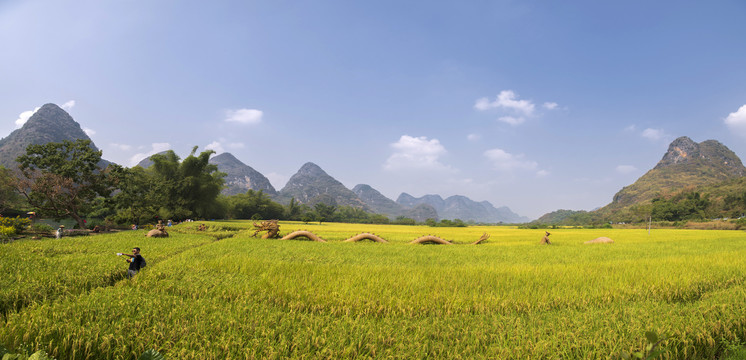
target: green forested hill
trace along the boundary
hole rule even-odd
[[[632,222],[647,219],[652,215],[654,220],[684,220],[729,217],[739,217],[746,209],[746,169],[737,155],[720,142],[712,140],[697,143],[687,137],[680,137],[673,141],[658,164],[632,184],[623,188],[616,193],[611,203],[600,209],[588,212],[583,211],[559,210],[545,215],[536,221],[546,224],[576,224],[609,222]]]

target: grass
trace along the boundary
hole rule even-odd
[[[619,351],[637,351],[646,345],[644,333],[649,330],[672,336],[664,345],[666,359],[716,359],[740,339],[746,339],[746,259],[746,237],[743,232],[684,230],[621,230],[558,229],[551,231],[552,246],[538,246],[544,230],[525,230],[503,227],[436,228],[409,226],[281,223],[281,235],[300,229],[312,231],[330,243],[252,239],[251,222],[211,222],[206,233],[194,230],[199,223],[176,226],[170,239],[147,239],[128,234],[96,236],[78,243],[24,241],[0,247],[1,255],[25,254],[24,260],[48,262],[43,268],[2,266],[5,273],[37,284],[51,295],[40,297],[22,281],[2,283],[12,293],[28,298],[20,308],[10,308],[0,329],[0,343],[11,349],[25,343],[63,359],[110,359],[135,358],[152,347],[171,359],[316,358],[407,358],[604,359]],[[53,274],[69,259],[81,259],[77,267],[89,266],[97,278],[125,270],[112,253],[139,244],[150,265],[132,280],[60,286],[61,277]],[[411,245],[407,242],[427,233],[453,241],[457,246]],[[342,243],[344,239],[363,231],[376,233],[390,243]],[[37,247],[69,252],[68,257],[47,259]],[[617,241],[613,244],[581,245],[585,241],[604,235]],[[470,246],[485,231],[492,235],[486,245]],[[235,237],[206,235],[234,233]]]

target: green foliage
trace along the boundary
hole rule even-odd
[[[31,230],[34,232],[44,233],[47,232],[51,232],[55,230],[52,226],[44,223],[36,223],[31,226]]]
[[[141,224],[163,219],[184,220],[190,218],[209,218],[224,217],[226,205],[217,199],[222,186],[224,174],[217,171],[217,166],[208,162],[210,155],[215,152],[211,150],[205,151],[195,157],[196,147],[194,147],[190,155],[181,161],[173,151],[151,156],[154,165],[146,169],[136,167],[132,169],[120,169],[117,174],[120,192],[116,194],[112,200],[112,205],[116,210],[116,215],[111,218],[118,223],[128,223]]]
[[[429,226],[438,227],[465,227],[468,225],[462,221],[464,220],[458,219],[451,220],[447,219],[444,219],[439,222],[435,223],[434,219],[427,219],[429,220],[433,220],[425,223]]]
[[[320,222],[332,220],[337,209],[336,205],[331,205],[321,202],[319,202],[314,205],[314,209],[317,215],[317,220]]]
[[[408,218],[404,216],[399,216],[391,223],[399,225],[415,225],[416,223],[416,221],[414,219]]]
[[[140,360],[165,360],[165,357],[156,350],[154,349],[150,349],[146,351],[137,359]]]
[[[15,183],[15,178],[11,171],[0,165],[0,213],[1,213],[7,210],[16,210],[22,207],[22,200],[20,196],[17,192],[14,185]]]
[[[5,227],[9,227],[14,229],[16,233],[23,233],[31,224],[31,220],[27,218],[18,216],[12,218],[10,217],[4,217],[0,215],[0,226]]]
[[[673,221],[690,220],[707,219],[706,210],[710,203],[708,196],[701,196],[699,192],[680,192],[673,196],[667,198],[661,197],[657,197],[652,200],[652,204],[651,215],[653,220],[660,221]]]
[[[256,191],[249,189],[246,193],[225,197],[224,201],[227,203],[227,217],[233,219],[251,219],[255,220],[266,219],[280,219],[284,217],[285,209],[282,205],[273,201],[262,191]]]
[[[72,217],[80,227],[84,227],[83,216],[88,210],[94,199],[99,196],[109,197],[113,190],[113,179],[110,175],[119,165],[111,165],[105,170],[99,169],[98,164],[101,160],[101,151],[97,151],[91,148],[91,140],[79,140],[73,141],[65,140],[59,143],[52,142],[41,145],[28,145],[26,154],[17,158],[23,176],[18,181],[17,188],[31,205],[49,216],[59,219],[67,217]]]
[[[11,351],[0,345],[0,360],[55,360],[49,357],[45,351],[38,351],[34,353],[29,356],[28,352],[16,353],[12,353]]]
[[[0,225],[0,241],[6,241],[16,235],[16,229],[13,227]]]

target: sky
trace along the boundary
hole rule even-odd
[[[194,146],[232,154],[269,178],[278,191],[305,162],[313,162],[349,188],[366,183],[395,201],[403,191],[416,197],[430,194],[467,196],[476,201],[487,201],[533,219],[557,209],[590,210],[609,204],[614,194],[656,165],[673,139],[687,135],[695,141],[718,140],[742,158],[746,158],[746,3],[740,0],[696,1],[315,1],[37,0],[7,0],[0,2],[0,137],[6,137],[44,103],[55,103],[66,109],[103,151],[103,158],[130,167],[152,153],[171,149],[184,158]]]

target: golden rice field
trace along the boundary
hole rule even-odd
[[[505,227],[438,228],[411,226],[343,224],[308,224],[281,222],[281,235],[300,229],[312,231],[330,242],[324,243],[295,240],[264,240],[251,237],[251,222],[208,222],[208,232],[194,231],[198,223],[177,225],[168,239],[145,239],[143,230],[59,240],[23,241],[0,245],[0,344],[10,349],[28,348],[45,351],[58,359],[135,359],[147,349],[156,349],[170,359],[312,359],[361,358],[548,359],[608,359],[620,351],[641,351],[647,344],[644,334],[647,330],[672,336],[663,346],[665,359],[719,359],[729,344],[743,343],[746,337],[746,234],[742,231],[693,230],[577,229],[550,229],[553,246],[538,245],[545,230],[527,230]],[[140,246],[149,266],[131,280],[124,278],[126,264],[114,253]],[[363,231],[372,232],[390,241],[386,244],[369,242],[345,243],[341,241]],[[412,245],[407,242],[427,233],[453,241],[456,245]],[[613,238],[614,244],[583,245],[584,241],[603,236]],[[468,245],[486,232],[492,236],[482,245]]]

